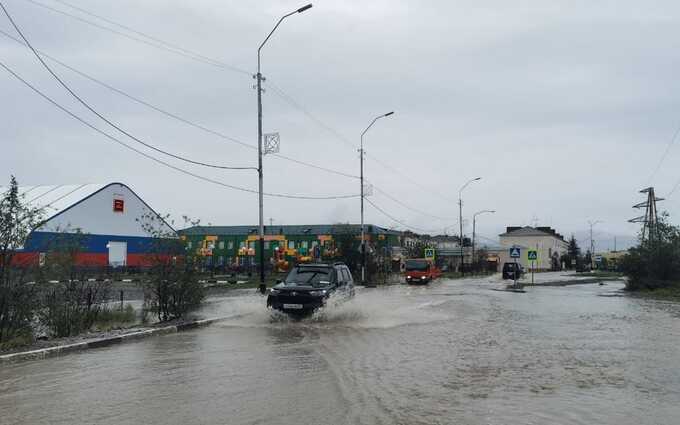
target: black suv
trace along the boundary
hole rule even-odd
[[[519,263],[510,262],[508,263],[504,263],[502,271],[502,279],[511,279],[513,280],[521,278],[523,271],[522,267]]]
[[[281,281],[271,289],[267,299],[267,306],[277,310],[292,314],[302,315],[311,313],[317,309],[325,306],[331,296],[335,299],[342,300],[348,299],[354,296],[354,282],[349,268],[344,263],[336,263],[332,264],[301,264],[294,266],[284,281]]]

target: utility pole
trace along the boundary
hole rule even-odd
[[[486,213],[495,213],[495,210],[483,210],[477,212],[473,214],[473,224],[472,245],[472,260],[474,265],[475,259],[475,250],[476,228],[476,217],[481,214]]]
[[[604,223],[600,220],[596,220],[594,221],[588,221],[590,229],[590,243],[591,265],[591,270],[594,269],[594,260],[595,254],[594,249],[595,249],[594,245],[593,232],[593,226],[599,223]]]
[[[361,202],[360,200],[361,224],[361,242],[360,244],[362,261],[361,270],[361,280],[363,286],[366,282],[366,271],[365,273],[367,259],[367,255],[365,243],[364,205],[364,156],[363,141],[365,133],[369,130],[378,119],[387,117],[395,113],[392,111],[385,114],[380,115],[373,119],[369,125],[361,134],[361,139],[359,152],[360,154],[360,194]]]
[[[309,4],[281,17],[277,23],[258,48],[257,57],[257,72],[256,77],[257,81],[258,123],[258,180],[259,214],[259,260],[260,282],[259,289],[262,294],[266,292],[264,262],[264,223],[263,200],[263,143],[262,120],[262,89],[261,85],[264,79],[261,73],[261,50],[272,35],[284,19],[294,14],[303,12],[311,8],[313,4]]]
[[[462,209],[462,191],[472,182],[481,180],[481,176],[470,180],[463,185],[459,190],[459,226],[460,234],[459,232],[460,255],[460,265],[461,275],[464,275],[464,237],[463,232]]]

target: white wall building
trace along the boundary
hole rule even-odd
[[[535,228],[526,226],[524,227],[508,227],[506,232],[499,235],[500,244],[504,248],[500,253],[500,258],[501,264],[508,262],[514,262],[516,259],[510,258],[510,248],[515,246],[520,248],[520,252],[521,256],[517,260],[526,270],[530,270],[534,262],[537,270],[551,270],[553,267],[553,258],[557,259],[558,266],[560,256],[567,252],[568,242],[559,234],[553,229],[549,227],[539,227]],[[528,260],[528,250],[536,250],[539,258],[535,262]]]

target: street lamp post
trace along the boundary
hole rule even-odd
[[[364,158],[363,139],[365,134],[373,125],[378,119],[387,117],[395,113],[392,111],[385,114],[380,115],[373,119],[366,129],[361,134],[361,142],[359,151],[360,155],[360,181],[361,189],[360,187],[361,199],[361,245],[360,243],[362,260],[361,271],[361,280],[363,286],[366,282],[365,278],[366,258],[365,236],[364,213],[364,174],[363,170]]]
[[[311,3],[283,16],[279,20],[272,30],[258,48],[257,57],[257,73],[255,77],[257,80],[258,121],[258,181],[259,185],[258,189],[259,199],[259,243],[260,283],[259,288],[260,292],[264,294],[266,290],[264,264],[264,223],[263,200],[263,157],[262,108],[262,89],[261,84],[264,79],[261,73],[261,50],[284,19],[294,14],[303,12],[311,8],[312,4]]]
[[[459,235],[460,253],[460,266],[461,274],[465,275],[464,274],[464,253],[463,249],[464,245],[463,231],[462,212],[462,191],[472,182],[481,180],[481,176],[470,180],[465,183],[459,190],[459,221],[460,231]]]
[[[594,255],[595,257],[594,249],[593,228],[594,225],[601,223],[603,223],[604,222],[600,220],[597,220],[593,221],[588,221],[590,229],[590,243],[591,265],[591,271],[594,267]]]
[[[495,210],[484,210],[476,212],[473,216],[473,224],[472,245],[472,259],[474,265],[475,259],[475,248],[476,226],[476,217],[484,213],[495,213]]]

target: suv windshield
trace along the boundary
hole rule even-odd
[[[407,260],[405,264],[405,270],[410,271],[426,271],[428,267],[428,262],[424,260]]]
[[[283,283],[287,286],[306,286],[323,287],[331,285],[332,270],[331,268],[317,267],[294,267],[288,275]]]

